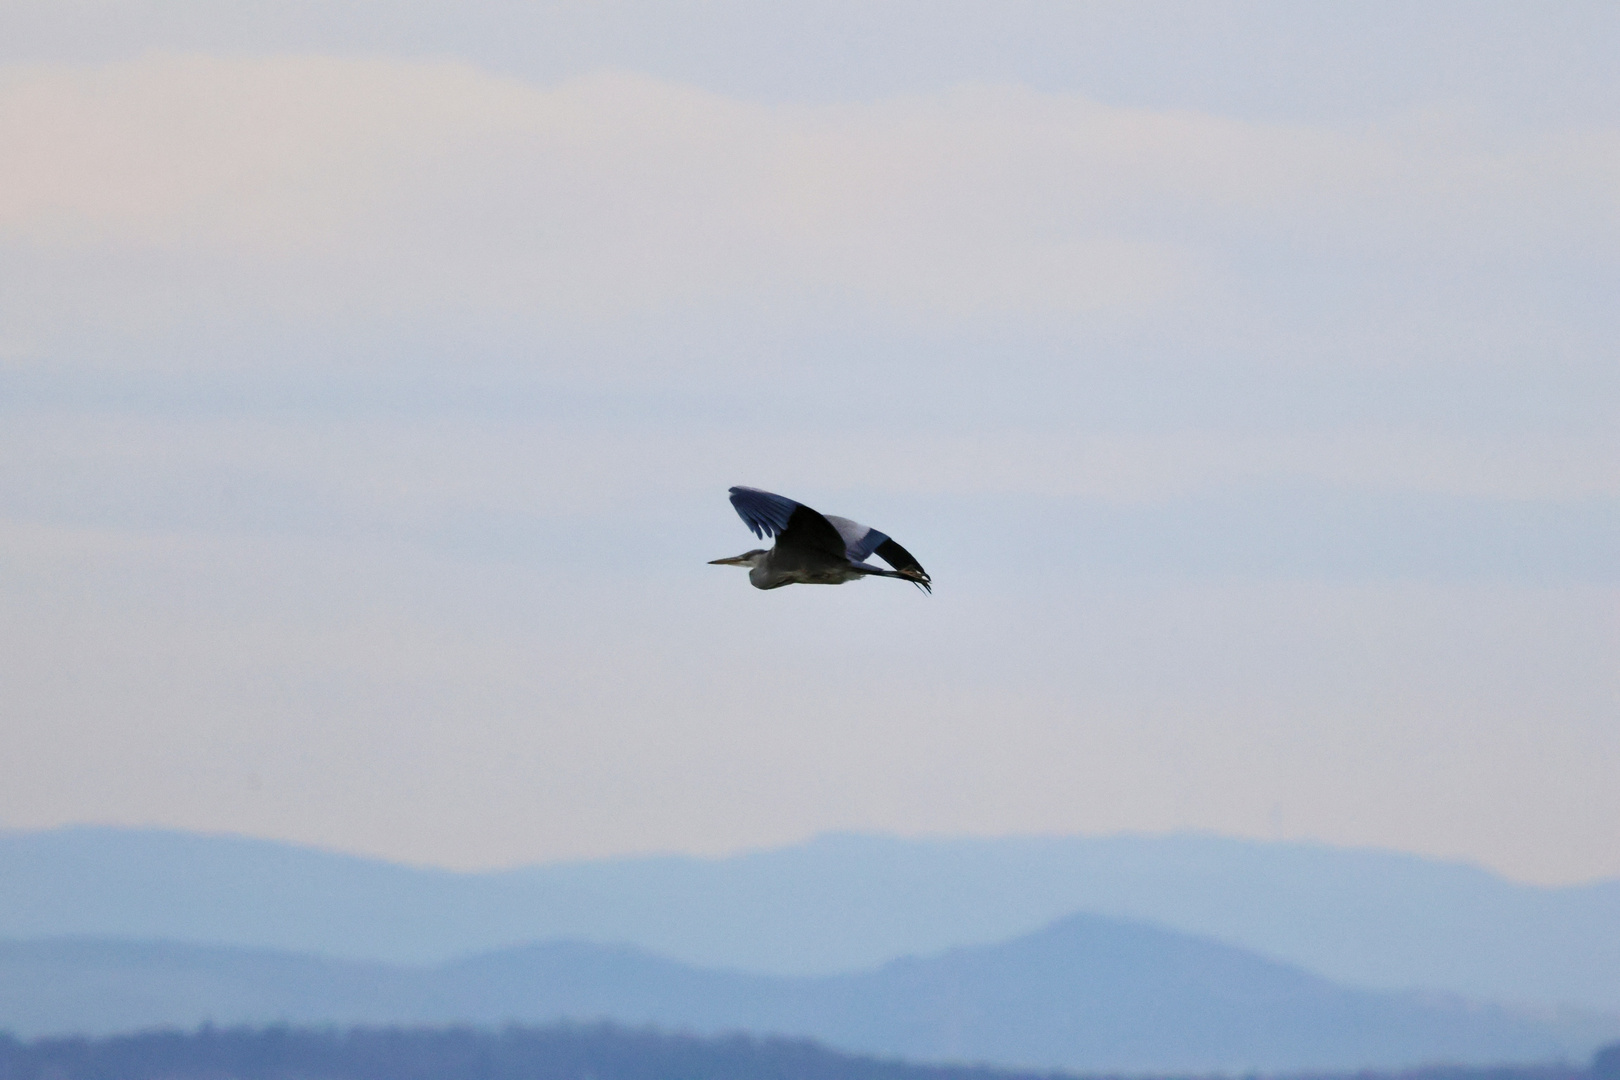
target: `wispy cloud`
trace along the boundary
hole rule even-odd
[[[1145,320],[1174,308],[1213,308],[1244,290],[1242,264],[1260,247],[1286,259],[1373,260],[1462,268],[1482,260],[1528,261],[1611,249],[1620,231],[1620,133],[1599,130],[1497,137],[1439,113],[1349,130],[1248,122],[1207,115],[1110,107],[1073,95],[985,85],[858,105],[814,107],[750,103],[630,74],[603,74],[542,88],[459,64],[307,57],[247,59],[171,56],[106,66],[12,68],[0,85],[0,134],[10,150],[0,182],[0,232],[12,261],[98,266],[76,296],[28,289],[9,306],[10,337],[50,339],[52,321],[100,323],[108,334],[201,304],[295,320],[515,317],[537,328],[685,307],[858,305],[882,319],[945,325],[987,320]]]

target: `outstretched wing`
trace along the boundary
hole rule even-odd
[[[807,548],[838,558],[847,558],[845,541],[838,531],[826,518],[811,508],[780,495],[749,487],[735,486],[730,489],[730,500],[740,516],[758,538],[775,535],[781,548]]]
[[[844,541],[847,557],[854,562],[863,562],[873,554],[882,543],[889,540],[886,535],[870,527],[846,518],[830,515],[825,515],[827,521],[833,525]]]
[[[837,530],[845,543],[847,556],[852,562],[861,563],[875,553],[897,571],[905,574],[925,589],[929,589],[930,578],[917,560],[904,548],[885,534],[877,530],[845,518],[827,515],[827,519]]]

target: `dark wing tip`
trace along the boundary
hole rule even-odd
[[[924,591],[932,594],[931,578],[917,560],[903,547],[893,540],[887,538],[875,548],[875,554]]]
[[[875,553],[896,570],[918,576],[924,580],[928,579],[927,573],[915,557],[893,539],[886,539],[876,547]]]

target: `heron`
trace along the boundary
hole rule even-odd
[[[712,560],[710,564],[748,566],[750,584],[759,589],[772,589],[791,584],[839,584],[871,575],[906,580],[931,594],[931,578],[912,555],[884,533],[848,519],[822,513],[786,497],[752,487],[736,486],[729,488],[731,504],[756,537],[776,536],[771,550],[754,549],[734,557]],[[875,553],[894,569],[888,571],[864,561]]]

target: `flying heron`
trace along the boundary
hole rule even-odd
[[[730,488],[730,503],[757,537],[776,536],[771,550],[755,549],[735,557],[713,560],[710,564],[748,566],[750,583],[758,589],[772,589],[791,584],[839,584],[870,575],[904,579],[931,593],[931,579],[914,557],[886,534],[845,518],[821,514],[809,507],[785,497],[755,488],[737,486]],[[875,553],[894,569],[888,571],[863,561]]]

